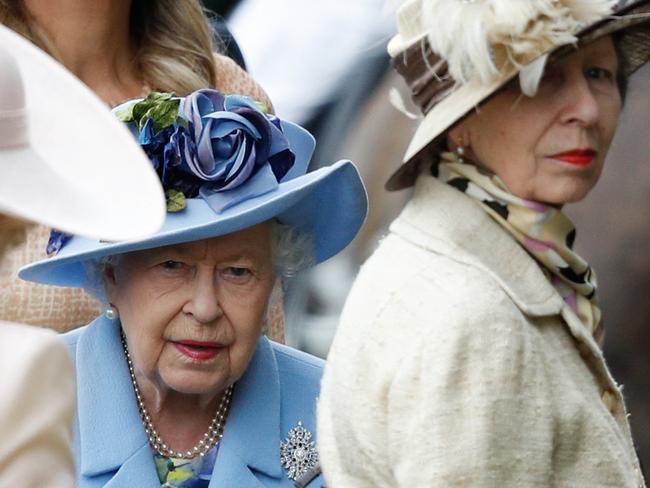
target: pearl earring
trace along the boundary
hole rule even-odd
[[[111,304],[108,304],[105,309],[104,312],[105,317],[110,320],[113,321],[117,320],[119,317],[119,312],[116,307]]]
[[[465,147],[461,145],[458,145],[455,152],[458,158],[458,162],[460,163],[464,163]]]

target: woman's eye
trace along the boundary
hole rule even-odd
[[[232,266],[225,269],[224,274],[229,277],[240,280],[247,279],[252,276],[252,272],[249,268]]]
[[[591,67],[586,70],[586,75],[588,78],[600,80],[614,80],[614,74],[612,71],[605,68],[597,67]]]
[[[170,260],[168,260],[163,262],[159,265],[164,269],[169,270],[179,270],[183,268],[183,263],[181,262]]]

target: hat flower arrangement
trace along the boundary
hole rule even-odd
[[[295,163],[295,155],[290,148],[279,118],[266,113],[266,107],[242,95],[225,95],[216,90],[205,89],[194,92],[183,100],[172,93],[151,92],[144,100],[126,103],[114,109],[118,118],[127,125],[150,160],[162,183],[168,212],[179,212],[185,209],[188,198],[203,197],[217,213],[245,199],[265,193],[274,189]],[[48,256],[56,255],[72,236],[52,229],[47,248]]]
[[[142,239],[126,241],[105,241],[53,231],[48,244],[48,259],[25,266],[18,272],[21,278],[42,283],[62,286],[85,287],[88,283],[88,272],[103,258],[135,251],[219,237],[268,221],[275,221],[309,239],[314,266],[339,252],[355,237],[367,214],[367,196],[357,169],[350,160],[342,160],[307,171],[316,144],[313,136],[304,128],[267,112],[265,108],[246,96],[225,94],[213,89],[201,89],[181,98],[169,93],[151,93],[147,98],[129,101],[113,109],[114,115],[124,122],[150,160],[165,193],[167,209],[165,220],[159,231]],[[135,207],[147,204],[145,194],[130,202]]]
[[[236,189],[251,178],[257,179],[261,186],[254,186],[259,191],[269,190],[275,187],[295,162],[295,156],[290,149],[278,118],[265,113],[264,108],[247,97],[236,95],[224,95],[217,91],[205,89],[193,93],[182,101],[169,93],[153,93],[143,100],[117,111],[117,116],[131,128],[158,173],[167,197],[168,211],[175,212],[185,208],[185,199],[218,194]],[[238,202],[231,192],[226,199],[211,199],[212,206],[218,211]]]

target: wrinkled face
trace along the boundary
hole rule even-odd
[[[482,106],[479,110],[466,118],[449,131],[449,142],[452,149],[460,145],[465,146],[467,157],[497,174],[514,194],[522,198],[559,205],[580,200],[593,188],[601,173],[605,157],[613,137],[621,108],[621,98],[616,79],[618,60],[611,37],[604,37],[547,66],[536,97],[530,98],[521,94],[518,83],[512,83]]]
[[[203,394],[218,393],[242,376],[256,347],[274,281],[271,246],[271,223],[265,223],[231,234],[207,240],[126,254],[106,272],[106,287],[109,300],[118,310],[137,375],[145,377],[159,387],[187,394]]]

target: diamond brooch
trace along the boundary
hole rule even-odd
[[[303,425],[300,420],[295,428],[290,429],[287,438],[280,444],[282,466],[286,469],[288,478],[294,481],[310,471],[318,469],[318,455],[311,433]]]

